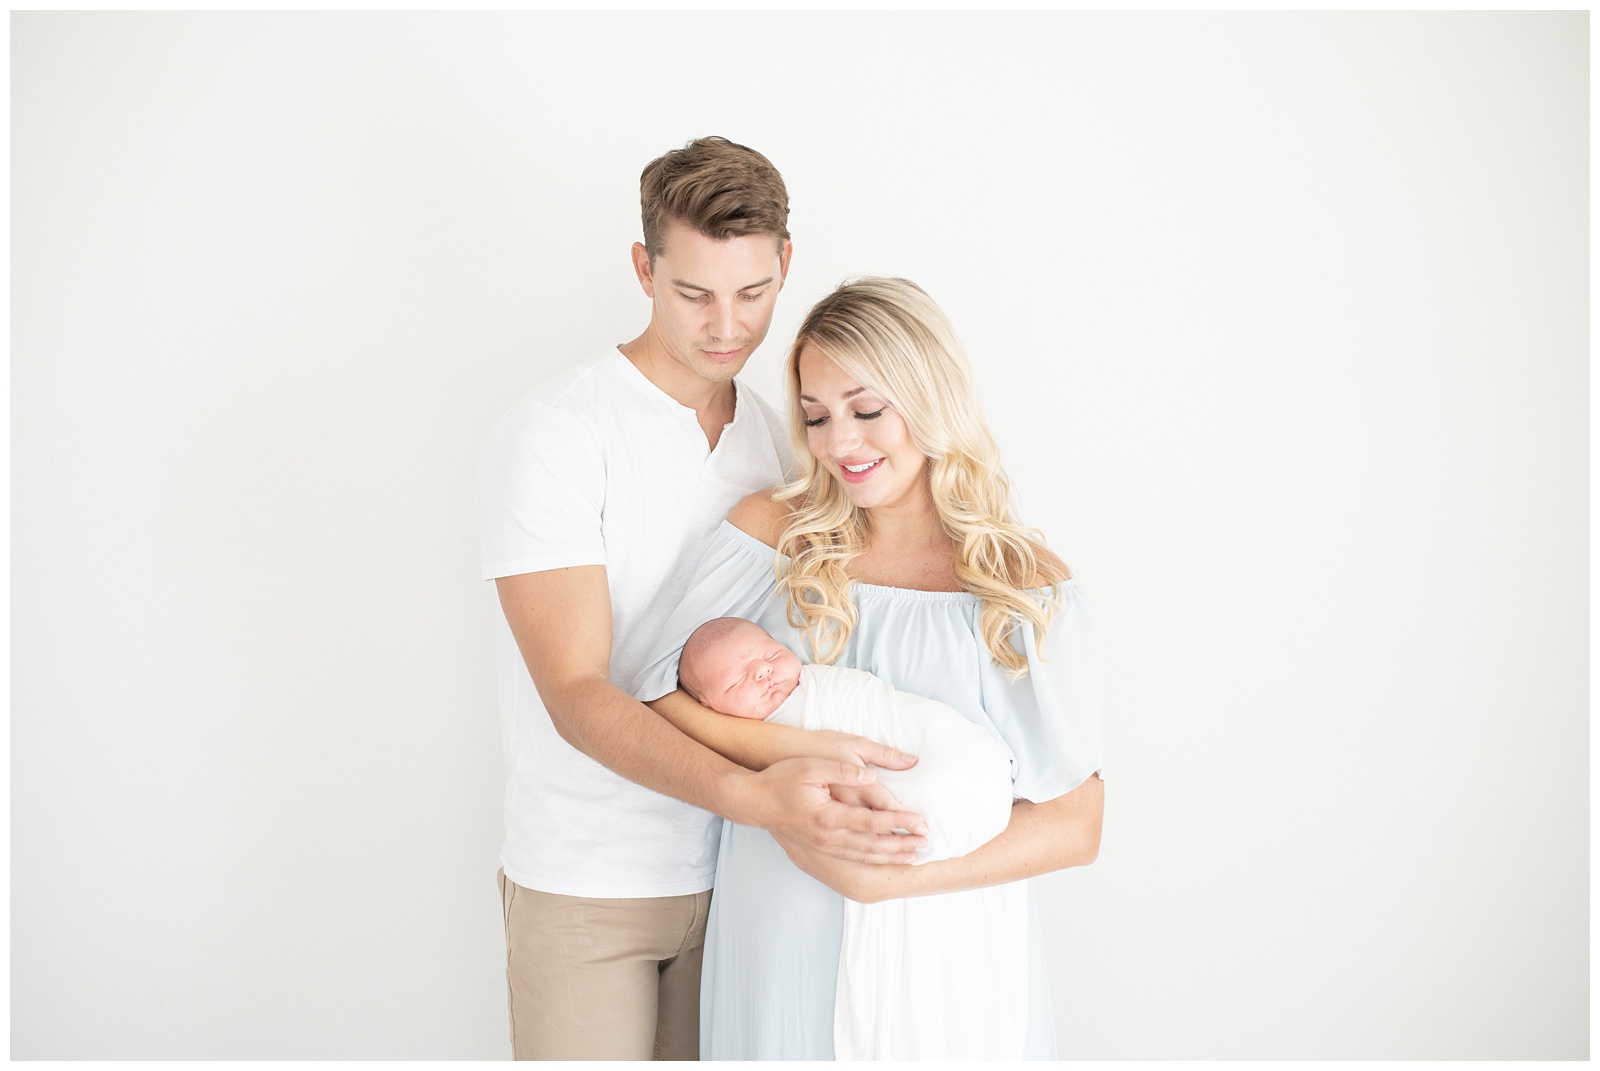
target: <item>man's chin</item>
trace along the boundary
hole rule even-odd
[[[696,370],[700,377],[710,382],[725,382],[734,378],[742,369],[748,357],[740,356],[739,358],[727,361],[715,361],[704,358],[696,362]]]

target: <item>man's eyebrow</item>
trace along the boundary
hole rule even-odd
[[[841,400],[847,400],[857,395],[866,391],[867,387],[859,387],[845,393],[841,396]],[[819,400],[811,396],[802,393],[799,400],[821,404]]]
[[[684,289],[696,290],[707,293],[714,293],[711,289],[681,279],[674,279],[670,281],[674,286]],[[774,281],[772,277],[768,277],[739,288],[739,292],[755,289],[769,285]]]

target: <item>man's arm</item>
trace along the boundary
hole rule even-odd
[[[611,612],[605,567],[594,564],[497,578],[496,582],[502,608],[533,682],[562,739],[625,778],[741,823],[766,828],[783,843],[803,845],[818,858],[862,862],[910,862],[925,838],[893,834],[893,828],[912,828],[916,815],[849,805],[832,798],[832,786],[860,786],[875,779],[868,767],[837,759],[789,758],[753,773],[695,742],[610,682]]]

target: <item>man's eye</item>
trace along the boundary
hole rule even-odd
[[[754,303],[760,300],[763,296],[763,292],[755,293],[741,293],[740,298],[747,303]]]
[[[706,299],[708,295],[702,293],[698,294],[688,294],[680,292],[680,296],[689,301],[694,302],[700,302]]]

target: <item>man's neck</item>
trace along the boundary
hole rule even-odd
[[[632,341],[619,345],[618,350],[655,386],[679,404],[694,410],[711,449],[715,449],[723,427],[733,420],[736,406],[736,390],[733,381],[712,382],[695,375],[663,352],[648,327],[645,332]]]

